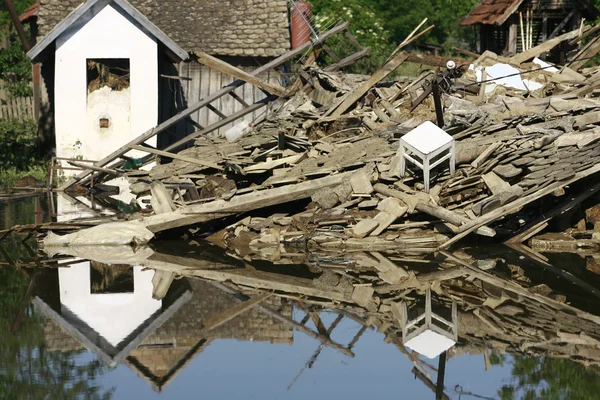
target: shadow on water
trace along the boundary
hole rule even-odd
[[[372,393],[404,393],[410,398],[448,399],[469,398],[499,399],[594,398],[599,391],[598,368],[600,361],[600,315],[597,299],[598,276],[590,269],[584,256],[528,254],[528,250],[505,247],[465,248],[449,253],[412,254],[367,252],[315,252],[308,254],[278,254],[276,259],[238,254],[203,241],[154,242],[151,247],[59,249],[51,256],[36,251],[34,237],[14,233],[0,242],[0,372],[9,379],[0,381],[0,391],[12,398],[87,398],[124,397],[131,393],[168,398],[194,397],[198,387],[211,388],[212,394],[231,395],[257,394],[261,398],[350,397]],[[35,224],[43,203],[29,198],[25,204],[2,205],[0,217],[13,212],[12,224]]]

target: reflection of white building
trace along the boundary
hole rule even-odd
[[[68,268],[59,268],[58,273],[58,291],[52,296],[36,297],[33,302],[41,312],[53,320],[87,349],[97,355],[110,366],[115,366],[122,361],[150,335],[193,296],[187,285],[181,285],[170,291],[164,300],[153,299],[153,287],[154,270],[144,271],[142,266],[130,267],[128,278],[132,277],[132,283],[126,279],[126,283],[103,290],[106,286],[94,281],[93,277],[99,275],[92,266],[92,261],[83,261],[73,264]]]
[[[117,293],[92,293],[91,274],[91,266],[89,260],[66,268],[59,269],[59,278],[61,311],[63,315],[68,315],[86,325],[107,341],[111,345],[116,347],[127,338],[155,314],[161,308],[162,300],[156,300],[152,298],[153,287],[152,282],[155,271],[142,271],[142,267],[133,267],[133,292]]]

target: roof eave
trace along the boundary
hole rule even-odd
[[[27,53],[28,57],[35,63],[43,60],[51,46],[59,36],[63,33],[92,7],[96,5],[104,7],[111,3],[115,3],[117,5],[130,16],[159,41],[164,45],[170,57],[176,62],[186,60],[189,54],[178,45],[141,13],[125,0],[89,0],[79,6],[74,10],[62,21],[57,25],[39,42]]]

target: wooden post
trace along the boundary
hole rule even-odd
[[[446,367],[447,351],[444,351],[439,357],[438,371],[437,375],[436,390],[436,400],[440,400],[443,399],[444,393],[445,368]]]
[[[4,0],[10,15],[12,21],[16,29],[24,48],[25,52],[28,52],[31,48],[30,43],[26,35],[22,25],[14,7],[11,0]]]
[[[517,50],[517,24],[513,21],[510,25],[508,35],[507,52],[513,55],[516,54]]]
[[[547,28],[548,30],[547,24],[548,20],[546,11],[545,13],[544,11],[542,18],[542,31],[541,42],[545,42],[547,38]]]

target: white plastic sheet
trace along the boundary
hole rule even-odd
[[[45,248],[60,246],[62,247],[69,246],[116,246],[121,245],[144,244],[149,242],[154,236],[143,224],[137,221],[131,221],[127,222],[121,222],[107,223],[73,233],[60,236],[50,232],[43,242]]]
[[[523,76],[527,76],[527,73],[520,74],[520,70],[508,64],[499,63],[488,67],[475,67],[471,65],[470,69],[474,69],[478,82],[481,82],[484,68],[487,75],[486,81],[490,81],[488,85],[488,89],[493,91],[494,87],[493,84],[525,91],[534,91],[543,87],[543,84],[529,79],[522,79]]]

